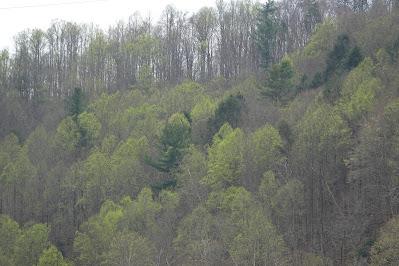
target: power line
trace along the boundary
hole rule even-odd
[[[41,4],[33,5],[13,6],[7,7],[0,7],[0,10],[12,10],[19,9],[36,8],[49,7],[67,5],[76,5],[83,4],[101,2],[105,2],[110,0],[84,0],[82,1],[73,1],[54,3]]]

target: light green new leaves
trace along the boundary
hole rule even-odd
[[[229,218],[233,222],[234,226],[242,226],[247,224],[247,219],[249,218],[251,210],[254,207],[255,203],[250,192],[249,192],[242,187],[238,187],[232,186],[225,190],[221,191],[212,192],[209,197],[206,203],[207,208],[212,211],[220,211],[223,213],[228,214]]]
[[[223,234],[223,240],[228,247],[233,261],[238,265],[285,265],[287,261],[285,255],[287,251],[283,239],[277,232],[274,226],[254,200],[250,192],[241,187],[231,187],[225,191],[217,194],[210,195],[207,205],[213,209],[218,209],[225,218]]]
[[[78,256],[77,261],[79,265],[100,265],[103,260],[102,255],[109,247],[109,245],[116,232],[119,221],[123,218],[123,210],[121,207],[110,201],[106,201],[101,208],[100,212],[98,215],[91,218],[81,226],[80,232],[77,232],[74,243],[74,250]]]
[[[213,117],[215,111],[217,106],[215,102],[209,97],[203,97],[202,100],[197,103],[193,108],[191,112],[192,126],[192,138],[194,143],[204,143],[207,139],[208,134],[209,136],[208,127],[208,120]]]
[[[78,126],[80,130],[81,138],[80,143],[81,141],[81,144],[90,146],[93,145],[98,138],[100,134],[101,128],[101,124],[93,113],[89,113],[85,112],[78,116]]]
[[[139,139],[131,137],[119,145],[116,149],[111,158],[111,164],[113,180],[113,186],[119,196],[128,195],[136,195],[142,187],[146,176],[141,159],[148,150],[148,142],[146,136]]]
[[[203,178],[203,182],[213,188],[221,188],[236,184],[237,184],[243,170],[244,164],[244,134],[240,128],[233,130],[227,128],[230,127],[225,125],[220,129],[219,133],[215,136],[213,145],[209,148],[208,152],[209,156],[208,161],[208,172],[207,176]]]
[[[313,58],[318,57],[324,52],[330,50],[333,44],[330,40],[335,38],[335,33],[336,35],[337,28],[333,21],[328,19],[318,26],[315,32],[306,46],[303,52],[306,57]]]
[[[32,178],[37,174],[37,170],[34,166],[29,159],[27,148],[23,146],[18,152],[13,160],[9,160],[7,164],[4,167],[2,172],[0,172],[0,179],[8,183],[13,183],[15,184],[27,181],[28,179]]]
[[[305,158],[307,153],[316,159],[323,159],[325,154],[334,154],[333,152],[329,153],[329,151],[341,151],[347,149],[348,147],[350,136],[349,128],[345,124],[342,118],[331,108],[327,106],[315,105],[312,109],[308,111],[303,119],[299,124],[297,129],[298,139],[296,144],[296,148],[301,150],[301,152],[305,157],[300,159],[309,160],[309,158]]]
[[[22,232],[19,227],[18,223],[13,220],[7,216],[0,216],[0,237],[1,235],[0,242],[0,256],[8,260],[12,260],[12,254],[15,243]]]
[[[252,151],[254,155],[254,160],[256,164],[256,169],[261,169],[262,171],[271,170],[276,166],[282,161],[283,157],[281,153],[283,146],[283,142],[277,129],[270,125],[267,125],[253,133],[251,139],[252,147]]]
[[[183,220],[178,229],[178,235],[174,242],[176,249],[181,256],[186,259],[185,263],[192,265],[216,265],[221,263],[239,265],[284,265],[286,262],[286,248],[283,240],[262,210],[257,204],[250,193],[242,187],[230,187],[226,190],[216,191],[211,193],[205,205],[197,208]],[[224,259],[220,257],[223,252],[223,247],[227,250],[230,256]]]
[[[191,111],[191,117],[193,121],[206,120],[210,118],[213,114],[216,108],[216,104],[210,97],[204,96],[201,100],[201,101],[196,104]]]
[[[109,130],[121,138],[125,138],[131,135],[137,137],[146,136],[150,139],[156,138],[155,136],[159,135],[160,129],[160,123],[158,117],[159,108],[154,105],[145,104],[137,107],[130,107],[118,113],[110,121],[110,126]]]
[[[58,249],[52,245],[48,248],[49,249],[44,250],[41,256],[40,255],[38,266],[69,266],[70,264],[65,261],[60,251],[56,250]]]
[[[49,229],[46,225],[42,224],[36,224],[31,227],[27,229],[22,234],[16,241],[14,251],[15,261],[16,265],[24,266],[28,266],[35,265],[38,261],[41,254],[43,250],[47,248],[49,244],[48,237]]]
[[[57,129],[56,136],[56,142],[64,151],[71,152],[75,151],[78,147],[83,146],[92,146],[97,140],[100,134],[101,130],[101,124],[93,113],[84,112],[78,116],[76,121],[71,117],[69,116],[63,120],[62,120]]]
[[[172,89],[166,96],[161,99],[161,104],[163,108],[169,115],[180,112],[183,113],[189,113],[197,103],[201,101],[205,96],[203,93],[203,89],[200,84],[193,82],[186,82]]]
[[[66,118],[60,122],[56,131],[56,143],[65,151],[69,152],[73,152],[79,144],[81,135],[80,134],[79,128],[78,126],[72,118],[73,117],[68,117]]]
[[[374,68],[371,58],[366,58],[360,65],[350,72],[343,85],[342,96],[338,106],[339,110],[343,113],[343,116],[353,123],[357,123],[366,115],[370,112],[373,106],[376,95],[381,89],[382,87],[381,81],[373,76]]]
[[[56,247],[50,245],[48,238],[50,229],[45,224],[35,224],[29,227],[24,228],[20,228],[17,222],[16,222],[7,216],[0,216],[0,264],[7,266],[30,266],[34,265],[43,266],[69,266],[64,260],[61,253],[58,251]]]
[[[190,146],[187,152],[179,166],[176,172],[177,185],[179,194],[182,199],[182,203],[189,206],[190,209],[192,209],[198,204],[205,199],[206,191],[205,186],[201,184],[201,180],[207,173],[207,163],[205,155],[193,146]]]
[[[272,171],[268,171],[264,173],[263,178],[260,185],[258,189],[258,194],[261,201],[262,202],[266,205],[265,207],[269,209],[272,209],[273,198],[277,191],[279,187],[279,185],[273,172]]]
[[[161,209],[161,204],[153,200],[153,196],[152,192],[150,188],[144,188],[139,194],[136,200],[126,209],[126,213],[124,218],[122,222],[126,228],[144,234],[149,234],[156,233],[159,229],[156,223],[156,216],[160,213]]]
[[[82,181],[83,198],[78,203],[84,205],[94,211],[98,208],[100,203],[106,198],[107,194],[111,192],[112,179],[111,164],[109,156],[99,151],[94,151],[87,159],[83,164],[82,171],[82,175],[84,179]]]
[[[178,201],[178,197],[172,192],[160,195],[162,204],[154,200],[152,192],[149,188],[144,188],[140,193],[137,198],[133,201],[128,197],[123,198],[120,205],[110,201],[106,201],[102,206],[99,214],[91,218],[81,226],[80,232],[77,233],[74,244],[74,250],[77,256],[77,261],[78,265],[152,265],[153,263],[155,249],[152,243],[148,239],[159,234],[159,230],[156,219],[162,209],[169,210],[174,209]]]

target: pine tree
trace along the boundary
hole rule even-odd
[[[277,10],[275,2],[273,0],[269,0],[268,2],[263,5],[259,11],[257,22],[256,37],[256,42],[260,53],[262,57],[262,61],[261,61],[263,68],[267,69],[273,62],[273,51],[276,45],[276,39],[277,33],[279,29],[279,23],[277,15]]]

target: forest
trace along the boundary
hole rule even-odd
[[[204,7],[191,15],[168,5],[158,21],[135,14],[103,31],[99,26],[56,20],[46,30],[29,29],[16,34],[14,49],[0,51],[0,265],[4,266],[213,265],[279,265],[317,266],[348,265],[399,265],[399,0],[283,0],[277,1],[217,0],[215,7]]]

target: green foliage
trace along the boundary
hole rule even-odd
[[[124,138],[131,136],[141,137],[145,135],[149,139],[156,138],[161,130],[159,118],[159,109],[156,105],[144,104],[137,107],[130,107],[116,114],[110,121],[110,126],[109,130],[119,137]]]
[[[196,104],[191,111],[191,118],[195,121],[204,120],[209,119],[211,115],[215,112],[216,106],[213,100],[209,97],[204,97],[201,101]]]
[[[134,231],[142,233],[144,235],[149,235],[149,236],[157,234],[160,230],[156,222],[156,217],[160,212],[162,207],[161,204],[153,199],[153,194],[150,188],[144,188],[139,194],[136,200],[126,209],[124,219],[123,217],[122,223],[124,227]]]
[[[262,57],[262,66],[266,69],[270,66],[273,61],[273,57],[272,52],[276,45],[276,40],[277,34],[280,28],[280,21],[278,20],[276,4],[273,0],[269,0],[264,4],[262,6],[258,12],[256,28],[256,41],[257,45]]]
[[[114,190],[115,196],[131,195],[135,195],[145,186],[148,175],[145,171],[145,167],[144,158],[148,151],[149,147],[148,141],[146,137],[137,138],[131,137],[118,145],[111,157],[110,167],[112,168],[112,186]]]
[[[289,180],[287,183],[280,185],[277,180],[273,172],[269,171],[264,174],[261,184],[258,189],[258,195],[267,213],[271,214],[278,219],[286,220],[294,219],[303,213],[305,200],[304,198],[305,192],[304,187],[301,181],[294,179]],[[287,228],[284,233],[289,234],[288,230],[291,230]]]
[[[191,139],[191,126],[185,115],[180,113],[176,113],[170,117],[167,123],[163,129],[160,138],[160,156],[159,161],[154,163],[149,163],[159,170],[165,172],[169,172],[173,169],[177,167],[190,143]]]
[[[178,234],[174,241],[174,245],[183,262],[192,265],[214,265],[223,263],[241,265],[263,264],[280,265],[285,265],[287,261],[285,257],[286,253],[286,248],[283,241],[272,224],[257,206],[252,197],[250,192],[241,187],[231,187],[226,190],[211,193],[206,203],[206,207],[201,206],[197,208],[189,215],[185,217],[178,227]],[[231,257],[230,260],[223,261],[223,247],[226,247]]]
[[[395,21],[398,15],[385,15],[381,16],[369,16],[364,19],[361,24],[361,29],[354,35],[358,44],[365,55],[370,56],[376,54],[379,49],[384,48],[388,51],[391,60],[396,61],[395,54],[398,47],[398,43],[397,42],[399,34],[399,29],[395,25]]]
[[[108,156],[98,151],[95,151],[89,156],[83,164],[82,168],[83,184],[81,184],[83,192],[82,198],[79,201],[79,205],[83,206],[88,209],[95,211],[100,208],[99,203],[102,202],[111,191],[112,185],[112,180],[110,180],[112,176],[112,167],[110,159]]]
[[[214,115],[217,107],[215,102],[209,97],[205,97],[194,106],[190,114],[192,121],[192,137],[193,143],[200,144],[206,143],[208,140],[208,135],[210,134],[208,131],[208,122]]]
[[[91,146],[95,143],[98,138],[100,134],[101,128],[101,124],[93,113],[89,113],[85,112],[80,114],[79,115],[77,121],[80,133],[80,141],[79,145],[82,146]]]
[[[30,162],[28,154],[26,147],[20,149],[16,157],[12,161],[10,160],[5,166],[0,176],[0,180],[1,180],[7,183],[22,184],[35,177],[37,170],[35,166]]]
[[[206,204],[212,213],[217,213],[219,219],[223,217],[221,236],[225,245],[227,246],[233,262],[239,265],[263,264],[280,265],[287,265],[286,247],[282,238],[278,233],[274,226],[257,205],[252,197],[251,193],[240,187],[231,187],[226,190],[218,192],[211,193]]]
[[[381,89],[382,86],[380,81],[374,77],[374,67],[370,58],[367,58],[356,68],[350,72],[343,84],[342,95],[338,107],[346,119],[352,123],[356,124],[366,115],[370,112],[373,106],[376,95]]]
[[[265,88],[262,92],[263,96],[269,97],[275,101],[279,100],[284,102],[293,92],[293,88],[294,84],[293,83],[294,71],[292,61],[288,58],[282,60],[279,64],[274,64],[270,70],[268,80]]]
[[[312,36],[310,40],[304,49],[304,53],[307,58],[314,58],[321,57],[325,51],[331,50],[331,39],[333,39],[336,31],[336,26],[332,19],[327,19],[322,23],[317,26],[316,30]]]
[[[44,250],[39,259],[38,266],[69,266],[70,264],[65,261],[61,253],[61,252],[58,251],[57,248],[52,245],[49,248]]]
[[[75,151],[78,146],[80,142],[81,134],[80,136],[80,131],[78,126],[72,118],[73,117],[68,117],[61,121],[61,122],[58,126],[56,132],[56,142],[60,145],[61,149],[67,152],[71,152]]]
[[[244,106],[244,97],[240,94],[235,95],[230,95],[222,100],[218,105],[212,118],[208,120],[208,126],[210,134],[210,139],[217,132],[219,131],[220,127],[226,123],[228,123],[234,128],[238,127],[239,122],[241,117],[241,113]]]
[[[340,171],[345,171],[344,160],[348,157],[347,152],[351,146],[350,135],[350,130],[344,121],[333,108],[323,105],[316,105],[307,112],[305,116],[299,124],[296,131],[297,139],[294,149],[295,160],[309,177],[315,175],[319,175],[318,168],[314,165],[325,165],[324,177],[326,178],[325,182],[334,182],[334,177],[338,177]]]
[[[363,58],[363,56],[359,47],[355,46],[356,47],[352,48],[348,55],[346,66],[347,69],[352,69],[356,67],[362,62]]]
[[[316,106],[311,111],[310,109],[299,125],[298,130],[298,145],[303,145],[302,140],[308,143],[308,148],[313,150],[315,157],[319,153],[328,151],[328,149],[346,149],[349,143],[349,130],[340,116],[332,109],[327,106]]]
[[[329,53],[326,62],[326,68],[324,74],[324,78],[326,82],[328,82],[323,92],[325,97],[331,102],[335,102],[341,95],[341,88],[339,82],[339,78],[346,72],[344,71],[350,70],[358,66],[363,59],[360,48],[356,46],[351,48],[352,45],[349,38],[350,37],[346,34],[339,35],[333,48]]]
[[[78,265],[153,265],[155,258],[156,249],[150,239],[154,238],[161,233],[156,219],[158,218],[162,210],[174,211],[179,201],[178,197],[175,193],[169,192],[162,192],[160,196],[161,202],[154,201],[152,191],[148,188],[144,188],[139,194],[137,198],[133,201],[128,197],[123,198],[119,205],[111,201],[106,201],[102,206],[98,215],[92,217],[81,226],[80,230],[76,235],[74,245],[74,249],[76,256],[76,261]]]
[[[379,235],[376,242],[373,246],[371,250],[371,265],[397,265],[399,262],[399,240],[397,236],[399,235],[399,217],[394,217],[386,224],[380,229]]]
[[[1,215],[0,218],[0,237],[1,235],[0,242],[0,262],[2,262],[2,265],[11,265],[14,258],[14,253],[13,255],[15,245],[17,240],[22,234],[21,230],[16,222],[7,216]]]
[[[108,129],[111,123],[112,118],[126,107],[123,105],[122,97],[127,98],[126,95],[123,96],[118,92],[113,94],[107,94],[103,93],[93,102],[89,106],[88,111],[93,112],[103,126]]]
[[[161,99],[161,103],[163,107],[166,111],[169,116],[175,113],[188,113],[192,110],[195,105],[205,99],[204,90],[200,84],[190,81],[186,81],[172,89],[166,96]]]
[[[243,169],[244,157],[244,150],[245,146],[244,141],[244,135],[241,129],[232,130],[231,127],[227,134],[223,133],[229,127],[227,123],[221,128],[219,132],[215,137],[213,145],[208,150],[209,157],[208,158],[208,174],[203,179],[204,183],[214,188],[220,188],[238,184]]]
[[[7,216],[0,215],[0,261],[1,265],[9,266],[20,265],[25,265],[29,266],[34,265],[53,265],[68,266],[69,264],[65,263],[60,252],[53,246],[49,247],[48,234],[49,236],[49,228],[43,224],[35,224],[29,227],[24,228],[20,228],[17,222],[16,222]],[[59,264],[54,263],[56,257]]]
[[[57,129],[56,141],[64,151],[73,152],[80,148],[85,147],[91,147],[96,141],[100,135],[101,125],[96,116],[92,113],[84,112],[80,114],[73,117],[69,116],[62,120]]]
[[[16,241],[14,251],[14,257],[16,265],[27,266],[36,265],[39,260],[41,254],[49,245],[48,237],[49,229],[46,225],[42,224],[36,224],[24,230],[24,232],[20,235]]]
[[[180,196],[182,199],[182,203],[187,205],[192,208],[197,205],[200,201],[204,200],[205,194],[205,189],[200,181],[207,173],[207,163],[206,156],[199,150],[193,146],[190,146],[184,158],[176,171],[177,188]]]
[[[376,265],[397,265],[397,215],[399,211],[399,134],[398,67],[399,41],[398,13],[377,1],[359,15],[347,6],[325,5],[315,0],[258,3],[218,1],[216,8],[203,9],[191,18],[170,7],[165,12],[161,23],[154,29],[149,21],[137,17],[111,28],[107,36],[99,30],[62,22],[56,24],[45,34],[34,31],[18,36],[16,54],[0,53],[0,212],[9,216],[0,216],[0,265],[70,265],[69,260],[77,265],[350,265],[369,263]],[[74,83],[83,85],[85,89],[68,90]],[[259,67],[265,67],[266,76],[260,76]],[[191,81],[178,83],[185,79],[205,81],[201,84]],[[45,102],[39,100],[46,92],[49,96]],[[63,112],[62,97],[67,98]],[[93,99],[86,109],[86,101]],[[353,5],[366,3],[362,0]]]
[[[256,169],[260,169],[262,172],[275,169],[278,164],[282,161],[283,157],[281,153],[283,148],[283,142],[277,129],[270,125],[267,125],[262,128],[254,132],[251,138],[252,146],[251,144],[251,149],[254,156],[254,160],[256,164]]]
[[[86,107],[86,97],[82,89],[80,88],[74,88],[72,95],[66,100],[66,108],[67,114],[75,119],[76,119],[78,115],[85,111]]]
[[[77,232],[75,238],[73,246],[76,257],[76,261],[78,265],[101,265],[104,259],[103,255],[108,249],[113,237],[116,233],[117,227],[123,216],[123,210],[121,207],[110,201],[106,201],[102,206],[98,215],[91,218],[80,227],[80,232]]]
[[[219,210],[221,215],[228,215],[230,219],[231,219],[235,226],[241,226],[245,225],[249,218],[249,214],[251,213],[251,209],[255,208],[255,203],[252,197],[252,194],[244,188],[236,186],[231,186],[224,190],[215,191],[210,194],[206,203],[207,208],[213,213],[215,210]]]
[[[184,115],[180,113],[176,113],[169,118],[168,122],[164,128],[161,135],[160,140],[161,145],[165,147],[172,147],[178,149],[182,149],[187,147],[189,143],[191,130],[190,129],[190,123]]]
[[[348,35],[344,34],[342,34],[338,36],[338,37],[332,50],[332,51],[329,52],[326,63],[325,78],[326,80],[332,76],[336,71],[341,69],[344,67],[348,53],[349,53],[350,45],[350,41]]]

